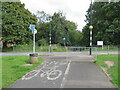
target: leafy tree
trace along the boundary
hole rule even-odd
[[[38,26],[38,32],[36,36],[36,39],[38,43],[40,39],[43,38],[45,39],[43,40],[47,40],[45,41],[49,44],[50,31],[51,31],[52,43],[53,44],[59,44],[63,46],[64,45],[64,41],[67,46],[70,45],[77,46],[81,44],[80,42],[82,37],[82,33],[76,30],[77,29],[77,25],[73,22],[68,20],[66,20],[66,18],[63,14],[62,12],[56,12],[51,16],[42,11],[43,12],[38,11],[40,12],[37,12],[38,23],[37,26],[38,24],[37,28]],[[63,40],[63,38],[66,38],[66,40]]]
[[[34,24],[35,25],[37,20],[35,16],[31,14],[28,10],[23,7],[26,5],[19,3],[21,2],[3,2],[2,5],[2,9],[1,7],[0,11],[2,11],[2,31],[3,39],[4,43],[8,43],[21,44],[27,43],[27,44],[31,41],[32,37],[32,32],[29,28],[30,23],[31,24]]]
[[[45,13],[44,11],[38,11],[36,15],[37,19],[38,19],[37,26],[36,25],[37,29],[36,40],[37,42],[43,38],[47,41],[45,42],[49,42],[49,38],[50,24],[50,15]]]
[[[43,38],[40,40],[38,40],[37,44],[38,42],[38,46],[46,46],[47,44],[46,40]]]
[[[58,43],[62,43],[63,39],[65,36],[65,16],[63,16],[61,12],[57,13],[55,12],[52,17],[51,25],[52,37],[52,41],[54,42],[51,42],[57,44]]]
[[[118,24],[120,23],[120,19],[119,15],[120,11],[119,10],[120,6],[120,2],[110,2],[112,3],[103,2],[105,3],[101,2],[95,2],[94,4],[93,2],[92,9],[92,20],[93,24],[92,24],[94,28],[93,28],[92,32],[93,30],[93,44],[96,45],[96,42],[99,40],[103,40],[105,45],[115,45],[120,44],[120,39],[119,37],[120,33],[120,29]],[[86,35],[90,35],[87,33],[89,33],[90,19],[90,6],[87,12],[86,19],[86,23],[87,23],[83,30],[83,36],[84,34],[83,38],[84,36],[83,40],[85,41],[85,39],[87,40],[85,44],[86,45],[90,44],[89,43],[89,39],[87,38],[88,39],[84,38],[87,37],[85,36],[90,37]]]
[[[71,31],[70,32],[70,46],[78,46],[82,45],[81,38],[82,40],[82,32],[74,30],[73,30]]]
[[[88,26],[84,26],[83,31],[82,29],[83,38],[81,40],[81,46],[89,46],[90,44],[90,36],[89,38],[90,30],[89,31]]]

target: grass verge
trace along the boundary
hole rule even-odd
[[[97,58],[96,64],[100,65],[99,66],[107,68],[107,72],[110,76],[112,79],[113,80],[111,80],[113,84],[114,84],[118,87],[120,87],[120,83],[118,79],[118,55],[98,55]],[[109,67],[109,65],[105,63],[105,61],[109,61],[114,62],[113,66]]]
[[[32,50],[33,46],[29,45],[17,45],[19,46],[9,47],[4,47],[2,52],[32,52],[33,48]],[[52,45],[51,47],[51,51],[54,52],[65,52],[70,50],[67,50],[63,47],[65,46],[56,45]],[[50,47],[48,46],[36,46],[36,52],[49,52]]]
[[[6,88],[17,80],[21,78],[23,75],[32,70],[36,68],[34,67],[36,67],[41,64],[44,60],[43,59],[39,57],[38,62],[33,64],[32,66],[26,66],[23,64],[29,64],[29,56],[2,56],[2,88]]]
[[[0,57],[0,90],[2,89],[2,57]]]

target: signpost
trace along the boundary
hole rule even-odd
[[[66,38],[65,37],[63,38],[64,42],[64,46],[65,46],[65,42]]]
[[[66,40],[65,36],[63,39],[64,40]]]
[[[33,54],[30,54],[30,63],[32,64],[36,62],[38,62],[38,55],[39,54],[35,53],[35,35],[37,32],[36,28],[35,30],[35,25],[31,25],[28,27],[32,30],[33,36]]]
[[[103,41],[97,41],[97,45],[102,46],[102,50],[103,48]]]
[[[31,23],[29,27],[32,31],[33,30],[35,29],[35,25],[31,25]]]
[[[36,28],[35,30],[35,25],[31,25],[28,27],[32,30],[33,36],[33,53],[35,53],[35,35],[37,32]]]

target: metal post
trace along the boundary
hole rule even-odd
[[[49,37],[50,40],[49,45],[50,43],[49,48],[49,52],[51,52],[51,22],[50,24],[50,35],[49,33],[50,39]]]
[[[33,53],[35,53],[35,30],[33,30]]]
[[[51,51],[51,33],[50,35],[50,53]]]
[[[92,22],[92,0],[91,0],[90,11],[90,22],[91,26],[89,27],[90,31],[90,55],[92,55],[92,27],[93,29]]]
[[[65,39],[64,42],[64,48],[66,46],[65,43]]]
[[[92,55],[92,29],[90,29],[90,55]]]

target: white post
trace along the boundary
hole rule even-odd
[[[33,30],[33,53],[35,53],[35,30]]]
[[[102,48],[103,50],[103,46],[102,44]]]

